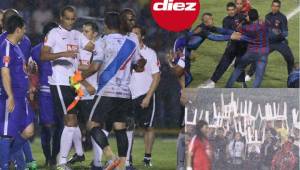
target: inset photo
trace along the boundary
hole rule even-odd
[[[298,91],[291,89],[250,89],[246,90],[236,89],[190,89],[186,90],[187,102],[185,109],[186,154],[186,165],[188,170],[252,170],[299,170],[300,125],[299,104]]]

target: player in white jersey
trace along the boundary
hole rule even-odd
[[[94,97],[95,91],[96,93],[97,79],[97,74],[94,74],[85,81],[83,81],[81,87],[80,87],[84,95],[80,98],[80,100],[78,104],[79,115],[78,116],[79,121],[84,124],[88,121],[88,119],[92,105],[92,101]],[[88,40],[94,44],[98,36],[99,30],[97,24],[88,21],[83,24],[82,29],[82,33]],[[93,55],[93,51],[91,52],[84,49],[79,49],[79,54],[78,59],[79,61],[78,70],[87,70],[91,62]],[[73,163],[84,161],[84,156],[79,156],[76,152],[68,162],[68,164],[75,164]],[[73,138],[73,142],[75,145],[77,141],[78,142],[82,141],[82,137],[81,135],[75,136],[75,134]],[[98,157],[94,157],[94,159],[99,159]]]
[[[48,34],[45,39],[44,45],[42,49],[41,56],[41,60],[51,61],[53,74],[49,79],[50,88],[53,99],[55,112],[60,115],[64,115],[64,120],[65,126],[61,136],[60,152],[58,161],[58,169],[65,169],[69,168],[66,166],[68,154],[71,148],[73,139],[74,137],[82,135],[77,123],[77,115],[78,110],[77,107],[67,110],[68,106],[72,103],[76,95],[75,89],[70,86],[69,78],[76,70],[79,64],[77,56],[79,50],[81,49],[92,50],[94,46],[85,36],[78,31],[73,29],[73,26],[76,20],[76,10],[71,6],[66,6],[61,10],[60,17],[60,23],[59,27],[52,29]],[[77,155],[84,157],[81,141],[76,140],[74,144]]]
[[[151,159],[152,147],[154,143],[154,123],[156,108],[156,99],[155,92],[158,86],[160,79],[160,63],[154,50],[146,46],[143,41],[146,33],[144,28],[140,26],[133,26],[132,32],[136,34],[138,38],[140,47],[140,53],[143,58],[147,61],[143,72],[137,72],[133,71],[131,78],[130,87],[133,103],[133,109],[135,121],[135,124],[145,129],[144,139],[145,143],[145,147],[144,164],[146,166],[152,166]]]
[[[131,101],[130,99],[131,95],[129,87],[132,64],[138,70],[142,70],[145,64],[140,61],[140,57],[136,51],[138,47],[134,39],[126,35],[122,35],[120,32],[120,18],[118,13],[112,12],[106,14],[105,19],[105,25],[108,30],[108,34],[101,39],[98,39],[95,44],[96,53],[95,53],[92,64],[87,71],[83,71],[80,77],[75,79],[75,75],[70,78],[73,83],[81,82],[80,81],[99,71],[97,93],[95,97],[95,101],[90,115],[92,122],[88,127],[90,130],[90,134],[97,144],[103,149],[103,153],[110,159],[115,160],[118,170],[124,170],[126,157],[128,146],[128,141],[126,133],[126,121],[127,115],[131,110]],[[107,135],[103,132],[102,127],[112,122],[117,141],[118,153],[120,159],[116,159],[109,145]]]
[[[121,22],[121,30],[122,34],[126,35],[130,37],[135,40],[138,45],[138,47],[140,46],[138,40],[137,36],[136,34],[131,32],[133,27],[136,25],[136,16],[135,12],[131,9],[129,8],[125,8],[127,9],[123,9],[120,14]],[[131,152],[132,148],[131,147],[133,142],[133,138],[134,122],[134,117],[131,113],[127,118],[127,129],[128,145],[128,150],[126,164],[126,168],[127,170],[134,169],[132,159]],[[138,53],[141,51],[137,51]]]

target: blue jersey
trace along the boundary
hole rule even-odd
[[[15,97],[22,97],[26,96],[28,90],[29,84],[28,77],[26,73],[25,72],[25,60],[26,60],[19,46],[11,43],[6,39],[1,43],[0,48],[0,68],[4,67],[9,68],[11,80],[12,90]],[[0,96],[4,98],[8,97],[3,86],[2,79],[1,77],[0,80]]]
[[[18,45],[20,48],[25,58],[26,62],[27,62],[30,57],[31,47],[31,43],[29,38],[25,35],[24,35],[22,39],[18,44]],[[3,32],[0,36],[0,44],[2,44],[2,42],[6,39],[8,34],[7,32]]]
[[[49,86],[48,79],[48,77],[52,75],[52,69],[51,62],[49,61],[43,61],[40,59],[40,55],[42,47],[43,47],[43,43],[39,43],[39,44],[33,47],[31,51],[31,56],[33,60],[37,63],[39,72],[39,80],[40,86]]]

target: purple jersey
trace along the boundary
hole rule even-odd
[[[13,93],[15,97],[24,97],[27,93],[29,85],[28,77],[24,70],[25,70],[25,58],[19,46],[11,43],[6,39],[2,42],[0,46],[0,68],[6,67],[10,69],[11,82]],[[0,96],[5,98],[7,95],[4,89],[2,81],[2,77],[0,80],[1,81],[0,86],[0,92],[1,92]]]
[[[39,80],[40,86],[49,86],[48,79],[48,77],[52,75],[52,69],[51,62],[49,61],[43,61],[40,59],[40,55],[43,44],[44,43],[39,43],[39,44],[33,47],[31,51],[31,56],[33,60],[37,63],[39,72]]]
[[[27,62],[30,57],[31,43],[29,38],[25,35],[24,35],[22,39],[18,44],[18,45],[23,53],[24,56],[26,61]],[[7,32],[3,32],[0,36],[0,44],[2,44],[2,42],[6,39],[8,34]]]

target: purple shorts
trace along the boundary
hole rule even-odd
[[[42,92],[39,95],[39,102],[40,112],[39,119],[39,123],[43,125],[52,124],[57,123],[55,122],[56,118],[54,114],[53,108],[53,104],[52,97],[50,93]]]
[[[26,127],[32,123],[33,123],[34,117],[34,113],[29,103],[25,97],[16,97],[15,100],[15,106],[14,111],[10,113],[6,112],[6,99],[0,99],[0,135],[15,137],[21,133]]]

